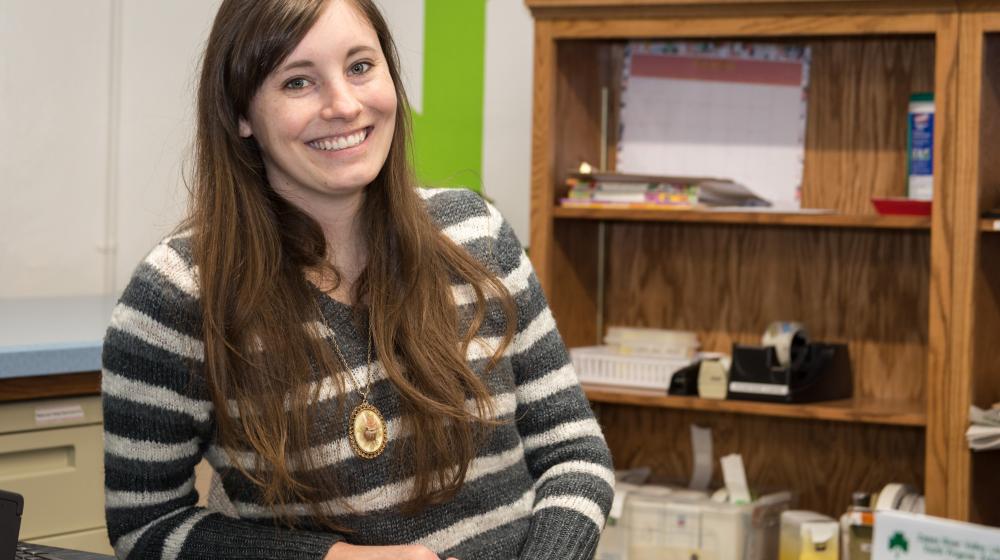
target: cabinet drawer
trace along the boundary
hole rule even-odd
[[[53,399],[6,403],[0,406],[0,434],[7,434],[45,429],[98,424],[102,423],[101,396],[88,396],[62,399]],[[5,450],[0,446],[0,452]]]
[[[110,545],[107,533],[104,527],[51,537],[43,537],[31,539],[30,542],[35,544],[79,550],[101,554],[114,555],[113,549]]]
[[[90,425],[0,435],[0,488],[22,494],[25,501],[20,534],[22,539],[92,529],[104,525],[103,464],[102,425]]]

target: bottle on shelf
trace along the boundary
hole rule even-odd
[[[865,492],[853,492],[851,505],[845,513],[840,518],[842,560],[870,560],[871,556],[872,540],[874,521],[874,514],[871,507],[872,495]]]

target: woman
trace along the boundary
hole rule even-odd
[[[467,191],[417,189],[407,160],[408,123],[394,50],[385,22],[370,0],[224,0],[207,44],[199,87],[196,162],[190,213],[178,234],[163,241],[139,266],[113,315],[105,343],[103,384],[106,440],[106,504],[109,535],[119,557],[242,558],[586,558],[591,558],[611,500],[613,478],[608,450],[581,390],[529,262],[507,223],[487,204]],[[212,464],[232,507],[228,515],[197,507],[192,471],[203,456]]]

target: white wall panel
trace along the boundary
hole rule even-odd
[[[424,70],[425,0],[375,0],[389,26],[398,52],[403,82],[411,109],[417,113],[423,113]]]
[[[187,192],[184,182],[185,172],[189,175],[194,128],[194,98],[201,53],[219,4],[219,0],[128,0],[122,3],[120,110],[118,118],[116,191],[117,198],[115,227],[118,247],[113,283],[118,291],[124,287],[136,265],[158,240],[171,231],[186,210]]]
[[[528,244],[530,236],[530,168],[533,59],[533,27],[530,12],[521,0],[487,0],[483,137],[483,181],[486,192],[509,221],[523,244]]]
[[[0,0],[0,213],[0,297],[91,294],[102,292],[105,258],[100,249],[105,237],[105,202],[108,168],[110,42],[111,0]]]

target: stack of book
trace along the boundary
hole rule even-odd
[[[689,209],[701,206],[770,206],[770,202],[758,196],[744,186],[729,180],[697,177],[678,177],[639,175],[620,173],[573,173],[567,178],[568,194],[560,203],[565,207],[592,208]]]

